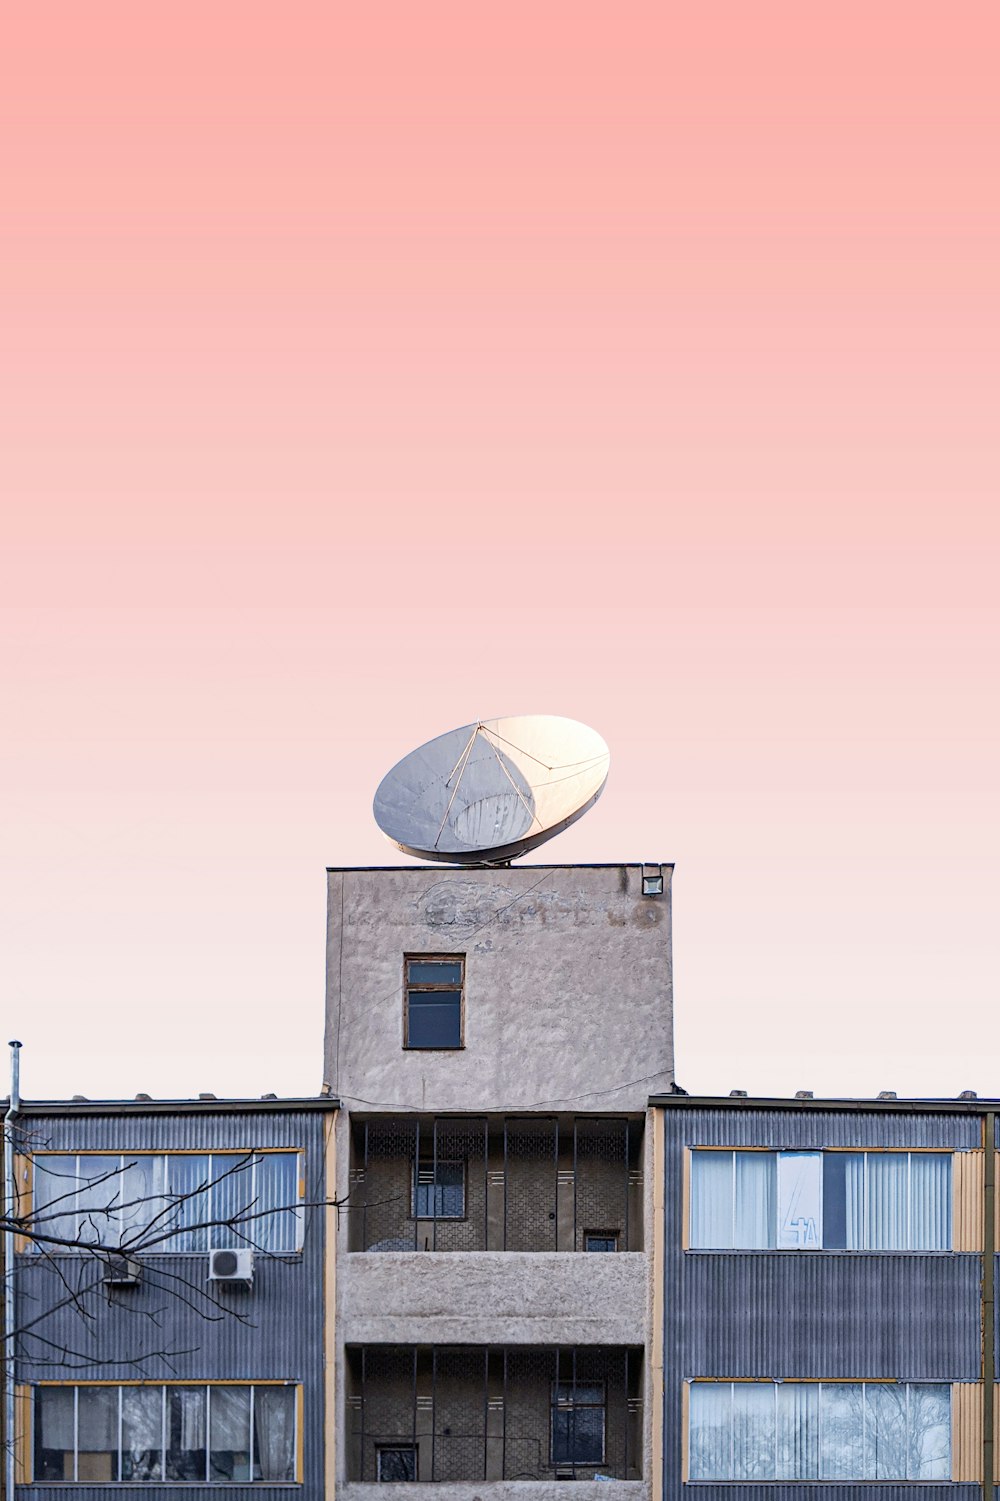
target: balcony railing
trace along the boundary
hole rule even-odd
[[[623,1117],[530,1117],[401,1118],[354,1121],[349,1228],[349,1249],[361,1251],[625,1251],[642,1249],[642,1121]]]
[[[417,1347],[369,1346],[348,1349],[348,1474],[353,1481],[437,1481],[642,1479],[641,1350],[629,1348]]]

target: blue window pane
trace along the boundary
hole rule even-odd
[[[463,1218],[465,1211],[465,1171],[463,1162],[437,1162],[436,1172],[433,1164],[423,1165],[419,1168],[415,1190],[414,1211],[416,1218]]]
[[[408,980],[411,984],[432,985],[462,985],[462,962],[447,960],[420,961],[412,960],[408,962]]]
[[[408,998],[408,1047],[413,1048],[461,1048],[461,991],[437,991],[423,993],[411,992]]]

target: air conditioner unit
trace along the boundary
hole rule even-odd
[[[248,1248],[212,1250],[209,1254],[208,1281],[213,1282],[235,1284],[247,1286],[252,1285],[254,1273],[254,1251]]]
[[[104,1261],[102,1271],[102,1280],[105,1285],[114,1286],[135,1286],[141,1281],[142,1269],[140,1260],[124,1255],[110,1255]]]

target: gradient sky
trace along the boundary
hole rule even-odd
[[[480,716],[553,711],[592,723],[612,746],[611,779],[598,807],[536,860],[674,860],[677,1077],[690,1091],[998,1093],[1000,391],[1000,14],[995,3],[504,5],[60,5],[41,0],[8,16],[0,68],[0,784],[3,788],[0,983],[7,1032],[22,1037],[27,1095],[314,1093],[321,1079],[325,864],[393,862],[369,812],[381,774],[416,742]]]

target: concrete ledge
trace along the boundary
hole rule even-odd
[[[410,1501],[500,1501],[644,1501],[649,1494],[648,1482],[642,1481],[616,1481],[600,1482],[580,1481],[514,1481],[393,1483],[392,1496],[408,1497]],[[384,1501],[386,1485],[369,1482],[347,1482],[338,1487],[339,1501]]]
[[[338,1261],[338,1336],[345,1343],[431,1344],[644,1345],[648,1269],[646,1253],[535,1253],[369,1252],[347,1254]],[[574,1497],[582,1483],[574,1482]],[[556,1486],[564,1493],[565,1481]]]

